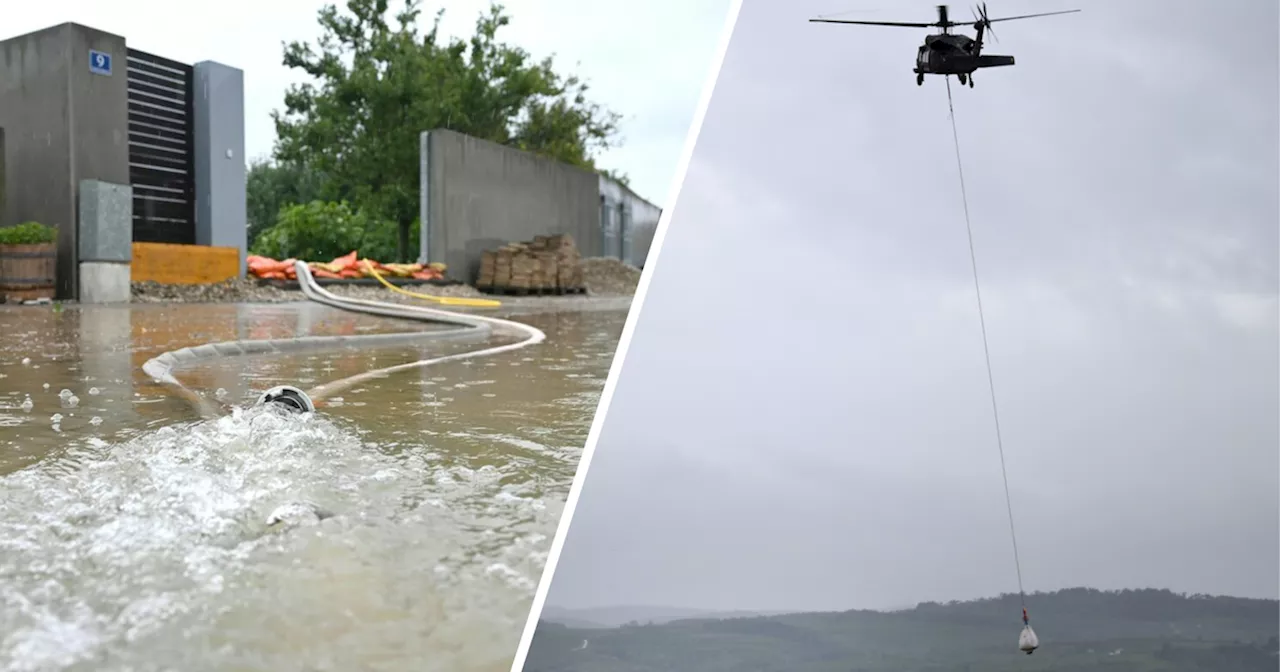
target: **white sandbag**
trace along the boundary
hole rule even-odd
[[[1038,637],[1028,623],[1022,630],[1019,639],[1019,650],[1029,655],[1035,651],[1039,646]]]

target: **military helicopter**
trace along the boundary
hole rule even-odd
[[[982,54],[984,34],[988,32],[995,38],[991,24],[996,22],[1049,16],[1079,12],[1079,9],[989,19],[984,3],[977,8],[973,23],[949,21],[948,5],[937,5],[938,21],[930,23],[864,21],[816,18],[809,22],[925,28],[941,27],[941,33],[928,35],[919,48],[915,68],[917,85],[922,85],[926,74],[949,76],[954,74],[960,83],[973,89],[973,74],[976,69],[1014,65],[1015,59],[1010,55],[994,55]],[[952,27],[972,25],[976,32],[975,38],[951,32]]]

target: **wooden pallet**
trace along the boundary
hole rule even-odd
[[[585,294],[581,258],[571,235],[562,234],[549,236],[540,235],[527,242],[512,242],[482,253],[476,284],[477,289],[489,294],[515,296],[541,296]]]
[[[586,287],[552,288],[547,287],[535,288],[488,286],[479,286],[475,288],[485,294],[511,296],[548,296],[571,295],[582,295],[587,293]]]
[[[52,301],[55,297],[55,290],[52,286],[42,288],[18,289],[0,288],[0,303],[17,304],[21,304],[25,301],[33,300],[46,299]]]

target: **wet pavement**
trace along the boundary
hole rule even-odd
[[[185,387],[237,408],[227,416],[206,420],[190,402],[142,374],[142,363],[164,351],[216,341],[421,330],[422,324],[351,314],[311,304],[150,304],[114,307],[0,309],[0,503],[0,669],[365,670],[507,670],[625,320],[625,300],[542,311],[527,307],[513,317],[546,331],[547,342],[522,350],[402,372],[344,390],[313,416],[292,416],[261,408],[245,410],[259,391],[284,382],[306,388],[368,370],[474,348],[486,343],[448,343],[230,358],[199,363],[176,373]],[[271,514],[320,508],[327,518],[305,515],[267,526]]]

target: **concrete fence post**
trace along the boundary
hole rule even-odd
[[[203,61],[193,65],[193,121],[196,204],[196,243],[200,245],[237,248],[240,256],[239,274],[242,278],[246,272],[247,222],[244,99],[244,74],[242,70],[211,61]]]
[[[112,184],[96,180],[87,179],[79,181],[78,246],[79,301],[86,304],[127,302],[131,300],[132,222],[132,187],[128,185]]]
[[[6,205],[7,201],[6,196],[6,176],[5,129],[0,126],[0,226],[6,225]]]

